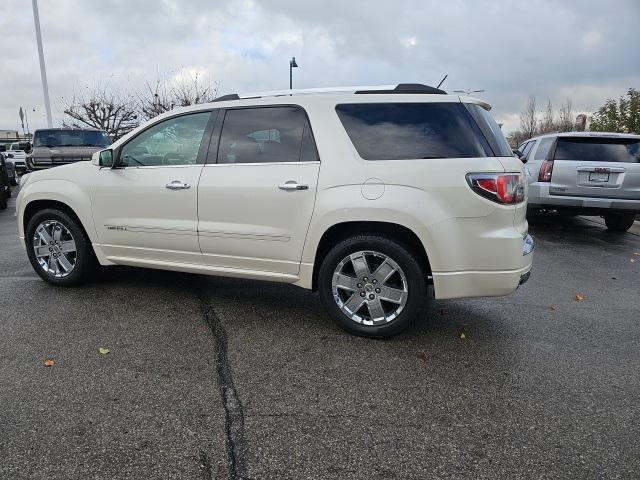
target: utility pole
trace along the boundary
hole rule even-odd
[[[32,0],[33,13],[34,19],[36,37],[39,59],[44,99],[48,128],[52,128],[52,120],[49,96],[47,79],[45,65],[41,34],[38,11],[37,0]]]

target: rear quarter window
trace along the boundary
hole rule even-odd
[[[366,160],[384,160],[481,157],[493,156],[491,148],[470,114],[462,103],[358,103],[336,105],[336,112],[349,137],[360,156]]]

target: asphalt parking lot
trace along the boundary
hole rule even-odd
[[[18,241],[11,199],[9,209],[0,213],[0,479],[170,478],[361,478],[365,479],[484,478],[639,478],[640,454],[640,235],[613,235],[591,220],[553,218],[531,230],[536,242],[534,269],[529,282],[509,297],[428,302],[421,319],[407,333],[386,342],[353,337],[339,330],[323,312],[317,295],[292,286],[117,267],[102,270],[93,285],[66,290],[49,286],[35,276]],[[107,347],[111,353],[99,354],[98,347]]]

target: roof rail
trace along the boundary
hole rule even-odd
[[[230,94],[219,97],[213,100],[213,102],[268,97],[298,95],[301,94],[319,94],[342,93],[367,94],[446,94],[447,92],[433,87],[421,84],[398,84],[396,85],[358,86],[330,87],[322,88],[295,89],[249,93],[241,94]]]

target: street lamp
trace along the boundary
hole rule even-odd
[[[290,61],[289,68],[290,66],[290,89],[292,89],[292,70],[295,66],[296,69],[298,66],[296,62],[295,57],[292,57]]]

